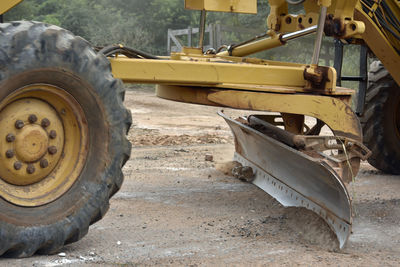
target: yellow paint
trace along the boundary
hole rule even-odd
[[[339,99],[327,96],[296,94],[278,94],[253,92],[231,91],[223,91],[213,92],[208,95],[208,100],[217,104],[233,108],[286,113],[305,115],[320,119],[328,125],[336,134],[354,139],[358,141],[362,141],[362,132],[360,124],[357,117],[349,106]]]
[[[203,85],[203,86],[227,84],[270,85],[275,85],[291,87],[305,87],[305,82],[303,75],[306,65],[291,65],[287,66],[281,65],[261,65],[242,63],[225,63],[205,62],[193,60],[189,61],[179,60],[153,60],[131,59],[119,57],[110,59],[112,67],[112,71],[115,77],[121,79],[125,82],[138,83],[170,84],[181,85]]]
[[[340,38],[362,38],[373,52],[382,62],[391,74],[398,84],[400,84],[400,73],[398,70],[400,66],[400,56],[396,49],[400,50],[400,41],[394,38],[388,39],[382,29],[375,25],[370,18],[373,14],[365,14],[359,0],[332,0],[327,14],[332,14],[335,18],[340,19],[345,34]],[[307,0],[303,3],[306,14],[293,15],[288,13],[288,6],[286,0],[269,0],[271,10],[267,20],[267,25],[269,29],[279,32],[291,32],[302,29],[316,24],[319,13],[319,6],[316,0]],[[385,1],[389,6],[395,17],[400,18],[400,2],[392,0]],[[376,6],[371,9],[374,10]]]
[[[88,133],[87,122],[80,106],[71,95],[54,86],[39,84],[19,89],[0,102],[0,138],[5,141],[7,135],[11,134],[16,137],[13,142],[0,141],[0,192],[0,196],[13,204],[30,207],[42,205],[53,201],[63,195],[74,183],[78,178],[86,162],[88,143]],[[24,125],[20,130],[14,126],[17,120],[23,121]],[[4,154],[9,150],[15,151],[13,157],[7,159]],[[33,114],[37,117],[37,121],[32,122],[27,119]],[[51,122],[47,127],[41,122],[44,118]],[[28,172],[28,166],[35,168],[34,174]],[[44,167],[40,164],[45,159],[49,165]],[[56,131],[56,136],[50,137],[50,131]],[[20,163],[20,168],[15,168],[16,161]],[[50,147],[55,147],[56,151],[50,152]]]
[[[396,82],[400,85],[400,72],[398,71],[400,67],[400,56],[395,48],[400,49],[400,43],[397,39],[397,42],[391,42],[380,29],[379,29],[368,15],[362,11],[361,5],[357,5],[355,12],[355,18],[363,22],[366,27],[366,31],[360,37],[366,42],[368,46],[382,63],[389,72]],[[391,1],[387,1],[388,4],[393,5],[392,11],[398,19],[400,17],[400,3],[394,3]],[[397,9],[393,6],[397,4]]]
[[[228,107],[238,109],[265,111],[305,115],[320,119],[326,123],[336,134],[354,139],[358,141],[362,141],[362,131],[357,117],[351,109],[348,103],[350,103],[351,95],[345,94],[346,95],[327,96],[304,94],[253,92],[237,90],[221,90],[218,88],[189,87],[181,86],[159,85],[156,91],[157,96],[166,99],[183,102],[224,107]]]
[[[198,10],[214,11],[225,12],[242,13],[257,14],[257,0],[200,0],[185,0],[185,9]]]
[[[18,4],[24,0],[1,0],[0,5],[0,14],[3,14]]]
[[[30,98],[23,98],[8,104],[0,113],[0,121],[1,123],[0,138],[12,133],[15,137],[15,142],[4,142],[0,143],[0,153],[10,150],[14,151],[15,157],[0,162],[0,176],[4,180],[14,185],[29,185],[40,181],[51,172],[52,168],[54,168],[59,159],[61,154],[50,157],[46,154],[49,146],[55,146],[61,148],[64,142],[64,136],[63,125],[56,112],[49,104],[41,100]],[[27,175],[26,169],[29,163],[33,164],[36,170],[34,174]],[[51,123],[48,129],[41,127],[41,119],[47,118]],[[50,165],[46,168],[41,168],[38,163],[42,158],[46,159]],[[58,137],[53,140],[48,137],[49,129],[56,131]],[[25,126],[21,129],[15,129],[15,122],[18,120],[23,121]],[[33,114],[39,119],[34,123],[28,122],[28,117]],[[22,167],[19,171],[14,168],[14,163],[18,161],[22,163]]]

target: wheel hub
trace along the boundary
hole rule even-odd
[[[73,184],[78,179],[86,161],[88,145],[88,134],[87,123],[82,109],[75,99],[64,90],[53,86],[40,84],[22,88],[2,101],[0,108],[0,196],[10,202],[22,206],[39,206],[53,201],[64,194]]]
[[[22,161],[31,163],[36,162],[42,158],[45,154],[47,152],[49,140],[47,133],[44,129],[37,125],[30,125],[24,127],[21,132],[17,135],[15,148],[17,157],[21,159]]]
[[[11,102],[0,114],[2,128],[1,132],[6,132],[4,142],[0,144],[0,153],[3,152],[6,157],[6,161],[0,161],[0,178],[13,185],[30,185],[40,181],[49,175],[60,158],[57,154],[57,147],[62,149],[64,138],[63,134],[62,123],[58,117],[56,111],[47,103],[38,99],[26,98]],[[58,138],[50,135],[59,132]]]

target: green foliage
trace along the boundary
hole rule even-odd
[[[35,2],[31,1],[24,1],[15,7],[5,14],[4,19],[9,21],[20,20],[20,19],[31,20],[35,18],[35,14],[37,14],[39,9],[37,4]]]

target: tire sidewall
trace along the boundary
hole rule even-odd
[[[383,137],[386,141],[385,147],[389,152],[390,157],[399,160],[400,158],[400,138],[398,126],[396,120],[396,116],[400,116],[400,114],[395,115],[398,110],[398,106],[400,105],[400,88],[393,82],[389,88],[387,88],[388,92],[387,91],[388,96],[383,108],[384,109],[383,116]]]
[[[392,174],[400,174],[400,136],[397,127],[396,116],[400,116],[400,114],[395,115],[398,110],[398,105],[400,105],[400,87],[391,76],[390,74],[379,61],[375,61],[370,65],[369,84],[366,96],[365,109],[361,119],[363,127],[364,144],[372,150],[372,156],[367,160],[371,165],[380,170]]]
[[[9,95],[22,87],[39,83],[50,84],[64,90],[74,97],[83,109],[89,128],[89,145],[86,163],[79,177],[68,191],[53,202],[37,207],[21,207],[10,203],[0,198],[0,253],[12,257],[27,257],[37,252],[43,254],[55,253],[65,244],[77,241],[87,234],[89,225],[101,219],[108,209],[109,199],[120,187],[123,180],[122,167],[129,157],[131,146],[125,136],[131,124],[130,112],[123,107],[124,89],[121,82],[113,78],[109,61],[102,55],[96,54],[86,41],[61,28],[37,22],[22,21],[10,23],[0,24],[0,100],[4,100]]]

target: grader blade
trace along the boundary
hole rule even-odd
[[[255,179],[251,182],[276,199],[286,207],[303,207],[313,211],[323,219],[324,219],[337,236],[340,248],[343,248],[351,232],[352,220],[352,215],[351,200],[344,184],[337,173],[326,162],[315,159],[284,144],[238,121],[233,120],[222,113],[219,113],[226,121],[234,134],[236,150],[234,159],[244,166],[252,167]]]

